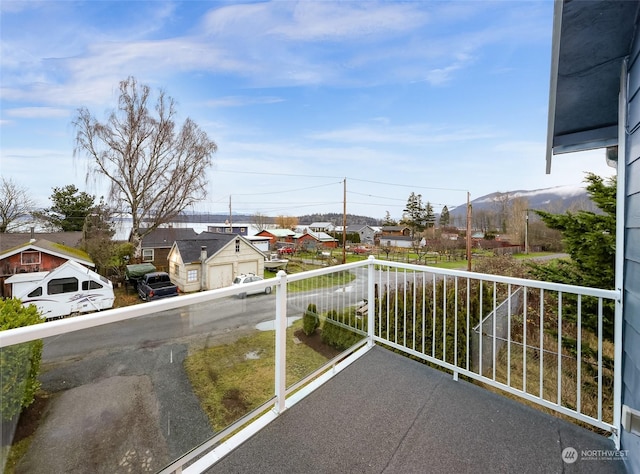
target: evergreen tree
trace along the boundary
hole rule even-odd
[[[386,211],[385,216],[381,224],[383,226],[387,227],[392,226],[396,226],[398,225],[397,221],[391,218],[389,211]]]
[[[606,182],[600,177],[590,173],[585,180],[589,183],[586,189],[592,200],[602,212],[596,213],[588,211],[568,212],[563,215],[557,215],[542,211],[535,211],[548,226],[561,232],[565,249],[570,254],[571,260],[556,260],[548,264],[531,264],[534,277],[538,279],[561,283],[598,288],[611,289],[615,288],[616,184],[615,177]],[[598,303],[596,298],[583,297],[581,304],[582,327],[595,334],[599,332]],[[614,305],[612,301],[604,301],[602,311],[602,334],[605,339],[612,341],[614,336]],[[563,319],[568,322],[577,322],[577,304],[575,297],[567,294],[563,299]],[[563,347],[573,352],[577,351],[577,342],[575,338],[563,335]],[[583,341],[582,353],[597,350]],[[610,364],[610,358],[605,357],[604,364]]]
[[[50,224],[55,228],[65,231],[82,231],[84,226],[86,217],[90,214],[94,204],[94,197],[84,192],[80,192],[76,186],[72,184],[60,188],[54,187],[50,199],[54,205],[34,215]]]
[[[442,210],[439,221],[439,223],[441,227],[445,227],[449,225],[450,221],[450,216],[449,211],[447,206],[445,205]]]
[[[436,218],[434,213],[433,206],[428,202],[427,201],[425,208],[425,227],[427,228],[431,228],[435,227]]]
[[[422,203],[422,196],[413,192],[409,196],[406,207],[403,211],[404,213],[402,223],[410,228],[412,240],[424,230],[427,222],[427,208]]]
[[[115,233],[111,219],[112,211],[101,196],[100,203],[93,207],[85,220],[83,230],[83,248],[91,257],[99,273],[104,273],[106,269],[114,258],[117,248],[117,244],[111,240]]]
[[[560,260],[548,265],[533,265],[536,277],[555,282],[610,289],[614,288],[615,282],[616,198],[616,180],[614,176],[606,183],[602,177],[589,173],[585,181],[589,184],[586,189],[591,199],[602,212],[596,213],[588,211],[568,212],[562,216],[542,211],[535,211],[549,228],[561,231],[566,252],[571,256],[571,260]]]

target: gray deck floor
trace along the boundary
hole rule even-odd
[[[603,452],[589,459],[580,458],[583,450],[615,450],[613,442],[604,437],[464,381],[455,381],[448,375],[379,347],[375,348],[285,413],[206,472],[213,473],[481,473],[508,472],[554,473],[565,472],[614,473],[626,472],[621,460],[603,459]],[[570,447],[577,449],[578,459],[570,465],[562,460],[562,450]]]

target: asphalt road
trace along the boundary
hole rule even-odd
[[[165,311],[116,323],[109,324],[45,339],[43,351],[43,363],[55,363],[71,358],[83,358],[94,352],[110,353],[119,350],[144,347],[153,347],[174,342],[183,342],[204,337],[211,338],[222,337],[230,333],[255,328],[257,324],[275,319],[275,293],[249,296],[243,299],[232,297],[225,298],[209,303],[194,304],[178,309]],[[309,291],[289,294],[287,309],[289,317],[301,316],[309,303],[315,304],[320,312],[344,305],[356,305],[366,297],[366,269],[357,269],[357,277],[347,285],[334,288],[320,288]]]

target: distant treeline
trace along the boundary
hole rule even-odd
[[[317,222],[329,222],[340,227],[343,223],[343,215],[339,213],[318,213],[299,216],[297,217],[299,225],[308,225]],[[177,222],[216,222],[223,223],[229,220],[229,214],[205,213],[188,213],[180,215],[173,220]],[[347,225],[371,225],[375,226],[379,225],[379,220],[371,217],[347,214]],[[252,223],[254,219],[254,215],[240,214],[232,214],[234,222]],[[275,223],[277,217],[266,217],[262,216],[261,221],[267,220],[268,222]]]
[[[314,214],[310,214],[297,217],[300,225],[308,225],[315,222],[330,222],[337,226],[343,226],[343,214],[337,213],[318,213]],[[375,218],[350,214],[347,214],[346,219],[348,225],[370,225],[375,226],[379,225],[379,220]]]

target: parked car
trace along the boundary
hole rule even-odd
[[[283,247],[277,250],[280,255],[287,254],[289,255],[294,253],[294,248],[292,247]]]
[[[369,252],[369,250],[367,247],[361,246],[357,246],[352,249],[352,252],[356,254],[365,254]]]
[[[171,282],[169,275],[165,272],[155,272],[146,274],[137,281],[137,290],[138,294],[142,300],[147,301],[168,297],[178,296],[178,287]]]
[[[233,286],[241,286],[251,282],[262,281],[263,278],[254,274],[250,273],[248,274],[243,274],[239,275],[235,278],[233,282]],[[243,292],[238,294],[238,298],[244,298],[248,295],[262,293],[269,294],[273,291],[271,286],[267,286],[266,288],[262,289],[253,289],[249,291]]]

